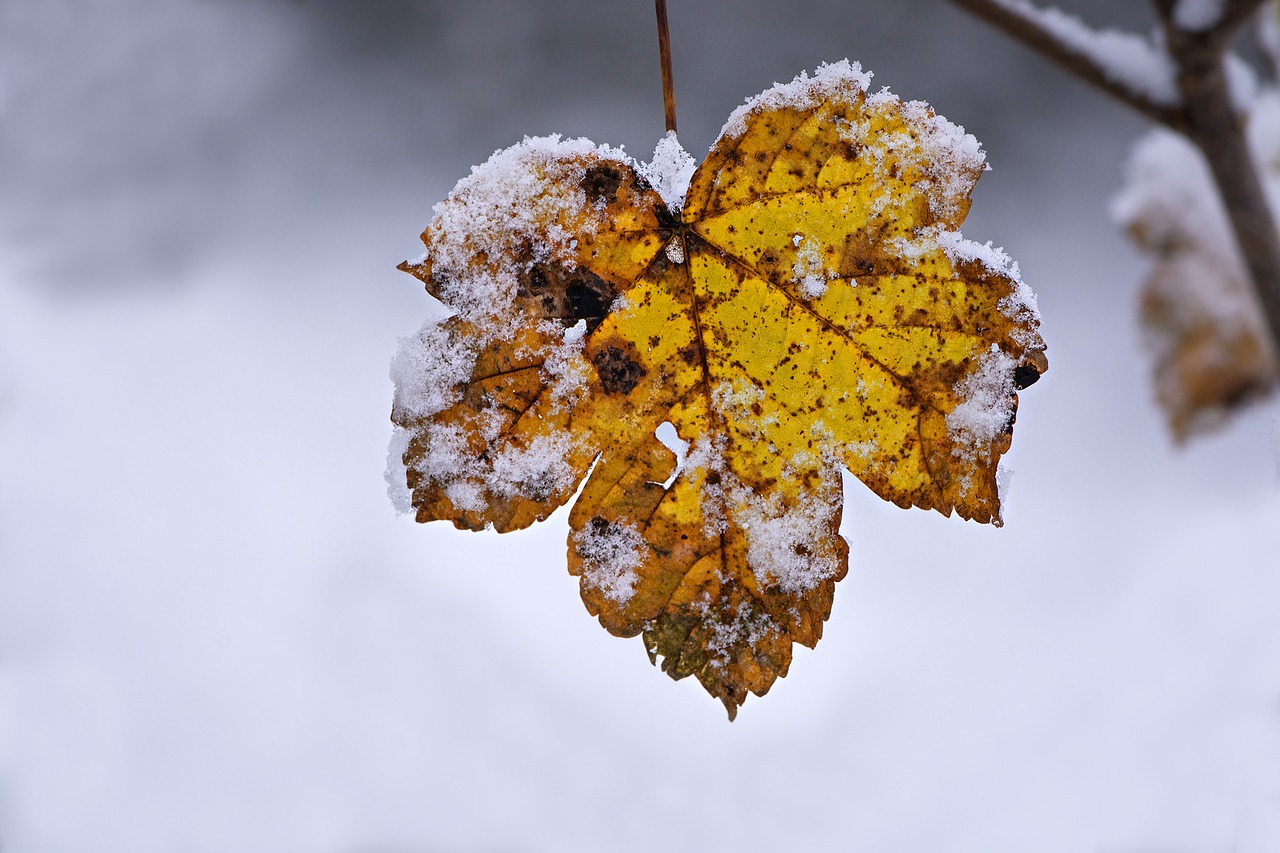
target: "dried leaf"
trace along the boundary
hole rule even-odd
[[[1170,248],[1160,252],[1140,294],[1140,316],[1148,349],[1151,354],[1155,393],[1174,438],[1182,443],[1195,435],[1213,432],[1226,423],[1231,413],[1272,393],[1280,377],[1260,313],[1256,310],[1233,311],[1242,306],[1251,307],[1252,295],[1242,271],[1211,267],[1208,255],[1195,246]]]
[[[1115,201],[1114,214],[1137,246],[1154,258],[1140,291],[1140,321],[1150,358],[1155,395],[1175,439],[1180,442],[1220,428],[1235,410],[1271,394],[1280,382],[1280,373],[1262,313],[1257,304],[1219,198],[1202,156],[1186,139],[1167,131],[1156,131],[1140,140],[1130,161],[1127,185]],[[1280,150],[1280,105],[1271,96],[1255,104],[1260,113],[1251,126],[1253,149]],[[1271,183],[1280,190],[1280,172],[1272,158],[1259,157],[1260,162],[1270,162]]]
[[[867,92],[869,74],[842,62],[766,92],[736,111],[682,196],[675,175],[690,164],[670,136],[647,167],[583,140],[533,139],[499,153],[456,187],[422,236],[428,252],[420,262],[402,265],[456,313],[404,343],[393,370],[398,387],[392,418],[401,430],[395,449],[418,521],[449,519],[462,528],[513,530],[547,517],[583,486],[570,514],[569,563],[589,611],[616,636],[642,635],[649,654],[675,679],[693,674],[734,715],[749,691],[761,695],[789,668],[793,642],[814,646],[830,611],[834,585],[847,572],[847,546],[839,534],[844,467],[887,501],[998,523],[997,463],[1010,444],[1017,391],[1047,369],[1033,297],[1003,252],[964,240],[957,231],[985,161],[976,141],[919,103]]]

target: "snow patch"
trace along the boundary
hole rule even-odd
[[[1248,114],[1259,95],[1260,89],[1258,78],[1251,66],[1235,53],[1229,51],[1224,58],[1224,65],[1227,81],[1228,94],[1233,105],[1241,114]],[[1262,17],[1276,17],[1273,13]]]
[[[936,114],[922,101],[903,102],[887,88],[869,94],[871,74],[848,60],[821,66],[811,77],[803,72],[789,84],[777,84],[734,111],[722,131],[720,141],[734,139],[744,134],[749,117],[763,112],[787,108],[811,111],[826,101],[855,108],[856,116],[836,118],[837,133],[857,150],[857,157],[873,171],[868,183],[883,190],[870,204],[872,217],[893,216],[895,210],[924,196],[936,220],[957,223],[963,218],[974,183],[987,165],[979,142],[961,127]],[[820,289],[818,278],[807,279],[814,290]],[[880,132],[872,133],[872,124],[883,125]]]
[[[752,414],[752,406],[765,399],[765,390],[748,380],[731,381],[726,379],[717,384],[712,390],[712,405],[718,411],[733,418],[743,418]]]
[[[828,283],[839,276],[826,268],[821,245],[815,238],[796,235],[792,241],[798,248],[792,268],[793,281],[803,295],[811,299],[817,299],[824,295],[828,288]]]
[[[588,392],[594,372],[584,354],[585,344],[586,322],[581,320],[575,326],[563,331],[561,345],[550,347],[545,353],[541,371],[542,381],[549,387],[549,396],[556,410],[565,411],[584,398]],[[556,333],[553,327],[546,330],[552,334]]]
[[[709,538],[718,537],[728,529],[728,522],[725,510],[729,496],[726,487],[726,478],[732,476],[724,459],[723,452],[727,442],[724,436],[712,433],[698,436],[691,442],[686,454],[685,470],[693,472],[699,487],[700,506],[703,522],[703,534]]]
[[[1001,507],[1007,506],[1008,497],[1011,489],[1012,483],[1015,473],[1013,469],[1006,467],[1003,458],[997,467],[996,481],[998,502]]]
[[[390,378],[394,384],[393,415],[397,421],[424,420],[453,405],[459,398],[458,387],[469,378],[476,359],[475,343],[452,333],[448,323],[428,320],[416,335],[400,339],[399,348],[390,365]]]
[[[968,461],[975,461],[985,457],[992,441],[1002,434],[1014,412],[1015,370],[1019,362],[993,343],[988,351],[979,356],[976,370],[962,378],[953,388],[962,402],[946,416],[945,420],[950,436],[957,446],[955,454]]]
[[[713,668],[722,669],[736,657],[739,649],[756,649],[770,636],[776,636],[784,630],[766,613],[751,609],[735,611],[718,610],[714,608],[709,596],[705,594],[698,601],[698,607],[704,619],[704,625],[710,630],[706,648],[713,655],[709,663]]]
[[[654,187],[672,214],[681,209],[692,176],[698,165],[680,143],[675,131],[668,131],[655,148],[653,158],[647,163],[638,164],[637,171]]]
[[[782,509],[772,506],[770,502],[744,488],[733,518],[744,530],[747,541],[747,562],[760,583],[776,587],[788,594],[802,594],[837,576],[841,567],[838,551],[824,547],[824,540],[830,537],[836,512],[840,509],[839,495],[822,494],[801,499],[796,506]],[[841,482],[839,476],[832,472],[827,481]]]
[[[575,473],[567,461],[572,449],[573,439],[567,432],[533,436],[525,446],[511,444],[492,456],[484,481],[489,490],[506,497],[525,496],[541,501],[555,493],[571,487],[575,480]]]
[[[538,264],[553,260],[573,269],[576,240],[583,234],[592,234],[605,222],[602,202],[592,207],[580,185],[589,164],[604,160],[634,169],[634,163],[624,152],[580,138],[567,140],[556,136],[528,137],[513,147],[497,151],[458,183],[446,199],[434,206],[435,216],[427,232],[427,253],[444,303],[467,319],[494,319],[507,313],[515,297],[519,274]],[[571,231],[561,223],[581,220],[579,229]]]
[[[465,512],[478,512],[484,509],[485,505],[484,493],[481,487],[475,483],[470,481],[461,480],[450,483],[445,490],[445,495],[453,504],[458,509]]]
[[[746,120],[751,114],[786,108],[809,109],[835,97],[850,99],[868,91],[873,74],[863,70],[860,64],[846,60],[820,65],[811,78],[806,72],[801,72],[792,82],[785,84],[775,83],[770,89],[749,99],[729,116],[720,134],[720,139],[732,139],[740,136],[746,131]]]
[[[583,562],[582,576],[587,585],[599,590],[607,599],[624,606],[632,597],[639,578],[637,571],[642,565],[649,547],[638,529],[629,523],[595,518],[571,536],[572,545]]]
[[[975,137],[963,128],[934,113],[928,105],[920,100],[902,103],[902,114],[915,132],[914,140],[908,138],[907,147],[913,140],[918,153],[912,153],[925,177],[917,186],[928,198],[931,211],[938,220],[959,223],[966,211],[966,204],[977,178],[987,167],[985,153]]]
[[[1020,283],[1021,277],[1018,264],[999,247],[995,247],[990,241],[982,244],[966,239],[957,231],[939,229],[933,232],[934,238],[953,264],[976,261],[989,271]]]

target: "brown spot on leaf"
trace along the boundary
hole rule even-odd
[[[596,204],[603,200],[606,203],[613,202],[626,177],[620,169],[611,163],[602,163],[587,168],[580,184],[590,203]]]
[[[1035,367],[1028,365],[1020,365],[1014,371],[1013,378],[1014,386],[1018,391],[1023,390],[1038,381],[1041,374]]]
[[[533,264],[517,280],[517,294],[530,302],[535,312],[546,318],[559,320],[567,328],[573,326],[585,319],[588,331],[593,331],[608,313],[618,291],[613,284],[581,266],[571,271],[557,263]]]
[[[630,394],[647,372],[640,362],[631,345],[625,342],[618,342],[618,345],[606,344],[593,354],[592,361],[600,378],[603,389],[610,394]]]

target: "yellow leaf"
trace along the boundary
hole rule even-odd
[[[839,534],[843,467],[886,500],[998,523],[997,462],[1009,445],[1018,390],[1047,369],[1033,298],[1004,253],[963,239],[957,231],[985,162],[975,140],[919,103],[867,92],[869,77],[855,64],[839,63],[770,90],[736,111],[681,197],[677,175],[688,165],[673,136],[662,142],[653,164],[638,167],[621,152],[579,140],[531,139],[499,153],[459,184],[422,236],[428,252],[420,262],[402,265],[455,313],[406,342],[395,362],[397,451],[418,521],[447,519],[462,528],[512,530],[545,518],[582,488],[570,514],[569,563],[588,609],[614,635],[642,635],[649,654],[675,679],[693,674],[734,715],[749,691],[762,695],[790,666],[793,642],[813,647],[829,614],[835,583],[847,572],[847,546]]]

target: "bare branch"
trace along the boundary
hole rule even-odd
[[[1176,101],[1160,98],[1121,78],[1116,71],[1082,48],[1081,44],[1064,38],[1062,33],[1049,26],[1047,12],[1021,0],[950,0],[956,5],[998,28],[1079,78],[1097,87],[1155,121],[1178,130],[1182,130],[1183,120],[1182,111]]]
[[[1213,37],[1221,42],[1224,48],[1229,46],[1230,41],[1234,38],[1241,28],[1252,20],[1266,0],[1227,0],[1222,16],[1211,32]]]
[[[1266,0],[1224,0],[1222,9],[1218,11],[1216,18],[1206,21],[1203,30],[1184,29],[1184,32],[1195,32],[1202,36],[1214,39],[1229,40],[1256,12]],[[1180,0],[1154,0],[1153,4],[1162,22],[1166,27],[1175,25],[1179,16]],[[1187,23],[1184,16],[1183,27]]]
[[[1203,154],[1209,166],[1271,334],[1273,352],[1280,356],[1280,234],[1229,90],[1224,59],[1233,37],[1255,14],[1265,0],[1226,0],[1220,17],[1204,30],[1185,29],[1176,22],[1178,0],[1153,0],[1163,28],[1167,54],[1174,68],[1177,95],[1167,103],[1117,78],[1116,71],[1096,51],[1091,55],[1076,29],[1084,26],[1054,10],[1041,9],[1024,0],[951,0],[955,4],[994,25],[1076,75],[1161,123],[1187,136]]]

